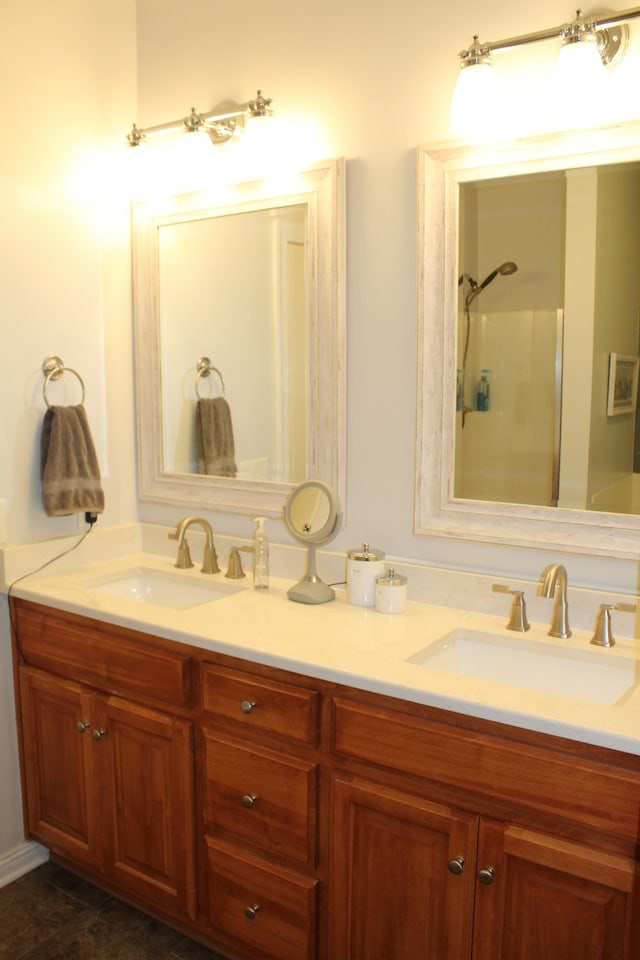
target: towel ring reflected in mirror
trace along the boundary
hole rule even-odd
[[[75,375],[81,387],[81,394],[80,405],[84,405],[85,393],[85,385],[83,380],[79,373],[73,368],[65,367],[63,361],[58,357],[53,355],[45,358],[42,365],[42,370],[45,377],[43,385],[43,399],[48,409],[51,409],[52,404],[50,404],[47,394],[47,388],[50,382],[60,380],[65,372]]]
[[[207,356],[203,356],[198,359],[196,367],[195,389],[196,395],[198,400],[203,399],[200,393],[200,382],[201,378],[208,378],[213,373],[217,374],[220,384],[220,390],[219,397],[225,397],[225,382],[220,370],[212,364],[211,360]]]

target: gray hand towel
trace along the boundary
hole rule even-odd
[[[41,469],[42,491],[45,512],[50,516],[65,516],[82,512],[104,512],[104,494],[102,489],[98,462],[84,406],[50,406],[45,413],[41,436]]]
[[[226,477],[235,477],[237,473],[234,439],[230,409],[225,397],[210,398],[197,400],[195,430],[198,473]]]

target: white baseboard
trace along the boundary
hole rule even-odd
[[[0,888],[17,879],[24,874],[34,869],[49,859],[49,850],[34,842],[25,842],[0,856]]]

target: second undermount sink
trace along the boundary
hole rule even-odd
[[[96,592],[172,609],[185,609],[227,597],[241,589],[240,587],[218,581],[188,580],[190,574],[159,570],[151,567],[136,567],[121,571],[107,578],[101,578],[85,585],[89,589]]]
[[[634,658],[611,655],[609,651],[558,646],[519,635],[511,637],[460,628],[452,631],[408,659],[408,662],[458,675],[496,682],[516,687],[573,698],[597,704],[614,705],[636,684],[636,662]]]

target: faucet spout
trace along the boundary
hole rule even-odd
[[[197,524],[201,526],[205,533],[206,538],[201,572],[208,574],[218,573],[220,569],[213,540],[213,533],[211,525],[206,519],[200,517],[193,516],[185,518],[179,522],[174,532],[169,534],[169,538],[178,541],[178,553],[175,566],[184,569],[193,566],[191,559],[186,533],[190,526]]]
[[[567,587],[567,572],[564,566],[556,563],[546,566],[542,572],[542,595],[547,598],[555,596],[555,600],[550,627],[548,634],[553,637],[564,639],[570,637],[572,632],[569,626]]]

